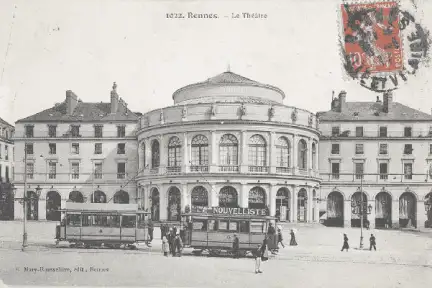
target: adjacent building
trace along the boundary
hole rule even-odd
[[[41,112],[17,121],[15,128],[15,184],[17,197],[23,197],[25,189],[31,199],[26,218],[33,220],[60,220],[58,209],[64,206],[65,201],[104,203],[102,202],[136,203],[136,192],[135,177],[137,173],[137,152],[136,127],[138,116],[129,110],[125,101],[118,96],[116,83],[113,84],[109,102],[91,103],[81,101],[72,91],[66,91],[66,96],[63,102]],[[15,219],[23,219],[23,209],[21,204],[16,200],[15,205]],[[40,198],[36,196],[36,189],[41,191]]]
[[[320,134],[315,115],[308,111],[294,107],[283,105],[285,94],[279,88],[252,80],[228,71],[203,81],[180,88],[173,95],[174,105],[145,113],[140,119],[137,135],[139,150],[139,173],[137,178],[138,192],[143,206],[151,212],[154,220],[178,221],[182,210],[199,210],[205,207],[222,207],[268,209],[270,214],[280,216],[282,221],[301,222],[316,222],[320,219],[318,205],[320,180],[318,170],[318,147]]]
[[[431,196],[432,172],[432,116],[394,101],[392,92],[384,93],[383,98],[377,97],[376,102],[347,102],[347,92],[342,91],[331,103],[331,110],[319,113],[319,129],[322,134],[320,139],[319,154],[321,183],[322,218],[328,226],[360,226],[360,206],[364,207],[364,220],[368,221],[371,227],[425,227],[426,215],[424,202]]]
[[[4,120],[0,118],[0,220],[4,220],[13,219],[14,212],[13,207],[13,194],[11,188],[11,183],[13,179],[14,169],[14,148],[12,139],[14,131],[14,127],[8,123]]]

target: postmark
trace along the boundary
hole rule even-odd
[[[344,70],[349,78],[356,80],[362,86],[370,90],[377,92],[391,91],[397,89],[415,75],[422,65],[426,66],[429,62],[430,41],[429,32],[417,21],[412,11],[404,10],[397,1],[386,1],[384,2],[370,2],[362,3],[356,2],[344,3],[340,4],[341,22],[341,39],[340,44]]]

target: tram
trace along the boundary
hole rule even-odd
[[[71,243],[71,247],[82,247],[89,248],[93,246],[101,246],[113,248],[127,247],[131,248],[135,248],[134,243],[145,242],[148,246],[148,233],[147,224],[151,213],[138,210],[138,204],[122,204],[100,203],[74,203],[66,202],[66,208],[60,210],[62,215],[60,225],[56,226],[56,244],[58,245],[60,241],[66,241]]]
[[[210,208],[204,207],[197,207],[190,213],[182,214],[182,224],[184,232],[184,243],[185,247],[195,248],[194,254],[201,254],[204,250],[208,251],[210,255],[217,256],[226,253],[231,254],[234,236],[235,233],[239,239],[239,252],[241,256],[245,256],[257,248],[258,244],[262,244],[266,236],[269,250],[277,249],[277,235],[273,234],[267,234],[269,223],[274,221],[276,217],[270,217],[268,209],[236,208],[214,207]]]

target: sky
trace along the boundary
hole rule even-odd
[[[23,1],[0,0],[0,117],[11,123],[51,107],[56,103],[64,101],[66,90],[72,90],[85,102],[109,102],[112,83],[117,82],[119,95],[125,100],[132,111],[142,113],[173,104],[172,93],[182,86],[201,81],[226,71],[229,65],[231,71],[259,82],[277,86],[286,93],[285,105],[294,106],[314,112],[329,110],[333,89],[336,94],[343,89],[347,91],[347,101],[374,101],[379,94],[361,87],[356,81],[345,78],[339,51],[340,27],[340,0],[228,1],[174,1],[54,0]],[[430,114],[432,105],[431,67],[422,66],[417,76],[409,78],[407,82],[394,93],[394,100]],[[406,0],[408,6],[413,1],[417,5],[416,18],[424,27],[432,29],[432,1],[424,0]],[[220,19],[168,19],[166,13],[189,13],[217,13]],[[267,19],[232,19],[231,14],[244,12],[267,14]]]

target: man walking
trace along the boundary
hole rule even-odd
[[[349,246],[348,242],[348,238],[346,234],[344,234],[344,241],[343,246],[341,251],[343,251],[345,248],[348,253]]]
[[[150,240],[151,243],[153,239],[153,237],[154,226],[152,220],[150,219],[148,223],[148,232]]]
[[[235,235],[234,233],[233,246],[233,258],[237,259],[238,257],[239,259],[239,240],[236,233]]]
[[[376,252],[376,240],[374,235],[372,234],[371,233],[370,240],[370,251],[372,250],[372,246]]]

